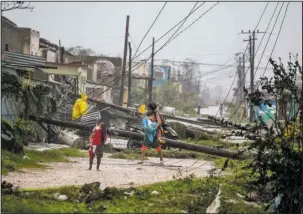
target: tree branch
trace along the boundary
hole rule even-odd
[[[25,2],[17,1],[15,2],[2,2],[1,7],[1,12],[9,11],[17,9],[27,9],[32,11],[34,8],[35,7],[31,6],[31,2]],[[26,5],[23,3],[27,3]]]

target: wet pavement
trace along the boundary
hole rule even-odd
[[[157,182],[171,180],[175,177],[183,177],[193,173],[198,177],[208,176],[208,170],[213,168],[212,162],[194,160],[192,159],[165,159],[164,166],[160,166],[158,158],[151,157],[146,160],[144,164],[137,164],[138,160],[114,159],[108,158],[109,154],[106,154],[101,163],[100,171],[96,171],[94,163],[92,171],[87,170],[88,166],[88,158],[71,158],[71,163],[50,163],[47,169],[23,169],[27,173],[16,172],[10,173],[6,176],[2,176],[2,180],[8,181],[22,188],[41,188],[54,186],[75,185],[82,185],[86,183],[99,181],[103,187],[111,186],[120,187],[125,187],[142,185]]]

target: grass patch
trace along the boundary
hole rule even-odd
[[[80,150],[72,148],[62,148],[60,149],[47,150],[43,151],[25,150],[25,155],[29,157],[31,159],[24,159],[22,155],[15,154],[4,150],[2,150],[2,155],[1,159],[2,161],[1,165],[2,169],[2,175],[6,175],[9,172],[20,170],[24,168],[45,168],[45,164],[44,166],[43,163],[56,162],[69,162],[68,157],[87,157],[87,154]]]
[[[24,213],[28,212],[35,213],[54,213],[63,212],[70,213],[74,212],[81,213],[90,213],[94,212],[111,213],[180,213],[183,211],[190,213],[205,213],[206,209],[213,201],[218,191],[219,186],[221,183],[221,202],[220,213],[246,213],[250,212],[257,213],[261,213],[263,209],[251,205],[245,204],[243,200],[238,197],[235,193],[245,194],[245,190],[238,186],[232,185],[226,178],[207,178],[197,179],[190,177],[183,179],[179,179],[142,186],[135,188],[120,189],[114,188],[107,188],[102,194],[102,198],[89,204],[81,203],[78,202],[78,193],[79,187],[73,186],[68,186],[57,188],[52,188],[40,190],[26,190],[17,195],[8,195],[2,196],[3,203],[2,210],[4,212]],[[56,193],[66,195],[69,199],[63,202],[55,199],[54,194]],[[154,191],[158,191],[158,195],[150,194]],[[134,193],[133,195],[126,195],[125,192]],[[231,203],[231,198],[236,203]]]

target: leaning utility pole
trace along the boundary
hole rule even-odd
[[[124,53],[122,65],[122,76],[121,80],[120,97],[120,106],[124,105],[123,104],[124,87],[125,78],[126,68],[127,48],[129,32],[129,20],[130,16],[128,15],[127,14],[126,25],[125,36],[124,49]]]
[[[132,70],[131,71],[132,65],[132,59],[131,61],[132,53],[131,44],[132,43],[128,42],[129,48],[129,66],[128,81],[128,107],[132,106],[131,105],[131,88],[132,80],[131,76]]]
[[[260,32],[258,29],[257,32],[253,31],[252,33],[250,30],[247,32],[243,32],[243,30],[242,30],[241,34],[250,34],[248,40],[244,40],[242,41],[247,41],[249,42],[249,46],[250,62],[250,93],[253,93],[254,91],[254,68],[255,50],[255,40],[257,40],[255,36],[256,33],[264,33],[266,32]],[[254,120],[254,110],[253,105],[254,104],[250,103],[250,122],[253,122]]]
[[[235,94],[236,98],[236,102],[238,105],[241,101],[241,97],[242,93],[241,86],[242,79],[241,78],[242,74],[241,76],[241,57],[239,57],[238,62],[237,72],[238,76],[237,87],[237,91],[236,91],[237,93]]]
[[[151,72],[149,82],[148,95],[149,93],[148,100],[150,102],[152,102],[152,92],[153,80],[154,60],[154,46],[155,40],[153,37],[152,44],[152,48],[151,63]]]

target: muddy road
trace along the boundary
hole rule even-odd
[[[159,158],[149,157],[144,164],[137,164],[138,160],[113,159],[108,157],[111,154],[105,154],[101,164],[100,171],[96,171],[96,166],[95,162],[91,171],[87,170],[88,166],[88,158],[71,158],[71,163],[50,163],[46,169],[24,169],[23,172],[12,172],[5,176],[2,176],[2,179],[7,181],[22,188],[43,188],[56,186],[73,185],[81,185],[92,182],[100,182],[102,187],[123,187],[136,186],[163,181],[171,180],[175,177],[181,178],[189,175],[193,173],[198,177],[202,177],[208,175],[208,170],[212,169],[214,165],[210,162],[190,159],[165,159],[164,167],[159,164]]]

